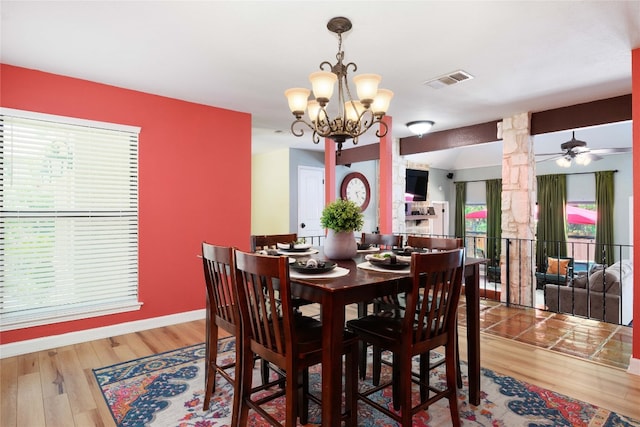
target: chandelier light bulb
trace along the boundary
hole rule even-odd
[[[378,86],[381,80],[381,76],[376,74],[362,74],[354,77],[353,80],[356,86],[356,90],[358,97],[364,106],[365,106],[367,109],[376,96],[378,91]]]
[[[312,84],[313,93],[316,99],[322,105],[326,104],[331,98],[338,76],[332,72],[322,71],[312,73],[309,77],[309,79]]]
[[[378,89],[377,94],[372,103],[371,107],[373,114],[377,116],[386,114],[394,94],[393,92],[387,89],[382,89]]]
[[[301,117],[307,107],[308,98],[311,90],[304,88],[292,88],[285,91],[285,96],[287,97],[290,110],[297,117]]]

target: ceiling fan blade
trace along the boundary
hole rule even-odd
[[[624,153],[631,152],[633,148],[629,147],[620,147],[618,148],[609,148],[595,149],[591,149],[590,152],[596,154],[611,154]]]
[[[564,157],[565,153],[548,153],[546,154],[536,155],[536,157],[541,156],[553,156],[551,157],[539,159],[535,159],[536,163],[543,162],[551,161],[560,158]]]
[[[556,152],[552,153],[541,153],[535,154],[536,157],[541,156],[560,156],[566,154],[565,152]]]

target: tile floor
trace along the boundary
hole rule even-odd
[[[551,350],[583,358],[604,364],[624,369],[628,368],[631,352],[632,327],[616,325],[532,308],[508,307],[499,302],[483,298],[481,302],[481,331],[485,333],[512,339]],[[466,324],[465,314],[466,310],[461,307],[459,311],[459,320],[461,326]]]

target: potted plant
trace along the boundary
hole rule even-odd
[[[360,208],[353,202],[348,200],[338,199],[326,205],[322,212],[320,221],[322,226],[328,230],[324,245],[324,254],[327,258],[334,259],[348,259],[357,256],[357,245],[353,233],[354,232],[362,229],[364,222],[364,218]]]

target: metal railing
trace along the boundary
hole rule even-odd
[[[482,298],[500,301],[509,306],[514,305],[564,313],[611,323],[626,325],[632,320],[633,300],[633,271],[632,267],[633,245],[612,244],[614,264],[605,265],[605,255],[593,240],[575,239],[565,242],[510,238],[488,238],[483,235],[470,235],[465,238],[466,256],[486,258],[489,245],[494,245],[495,253],[501,254],[481,267],[481,277],[480,290]],[[566,275],[559,270],[551,274],[545,261],[549,258],[557,258],[558,247],[566,245],[566,255],[560,257],[569,259]],[[324,236],[305,237],[307,242],[315,246],[323,246]],[[537,245],[542,245],[541,256],[536,256]],[[424,236],[445,237],[454,237],[443,235],[420,234]],[[408,235],[413,233],[403,233],[405,242]]]

